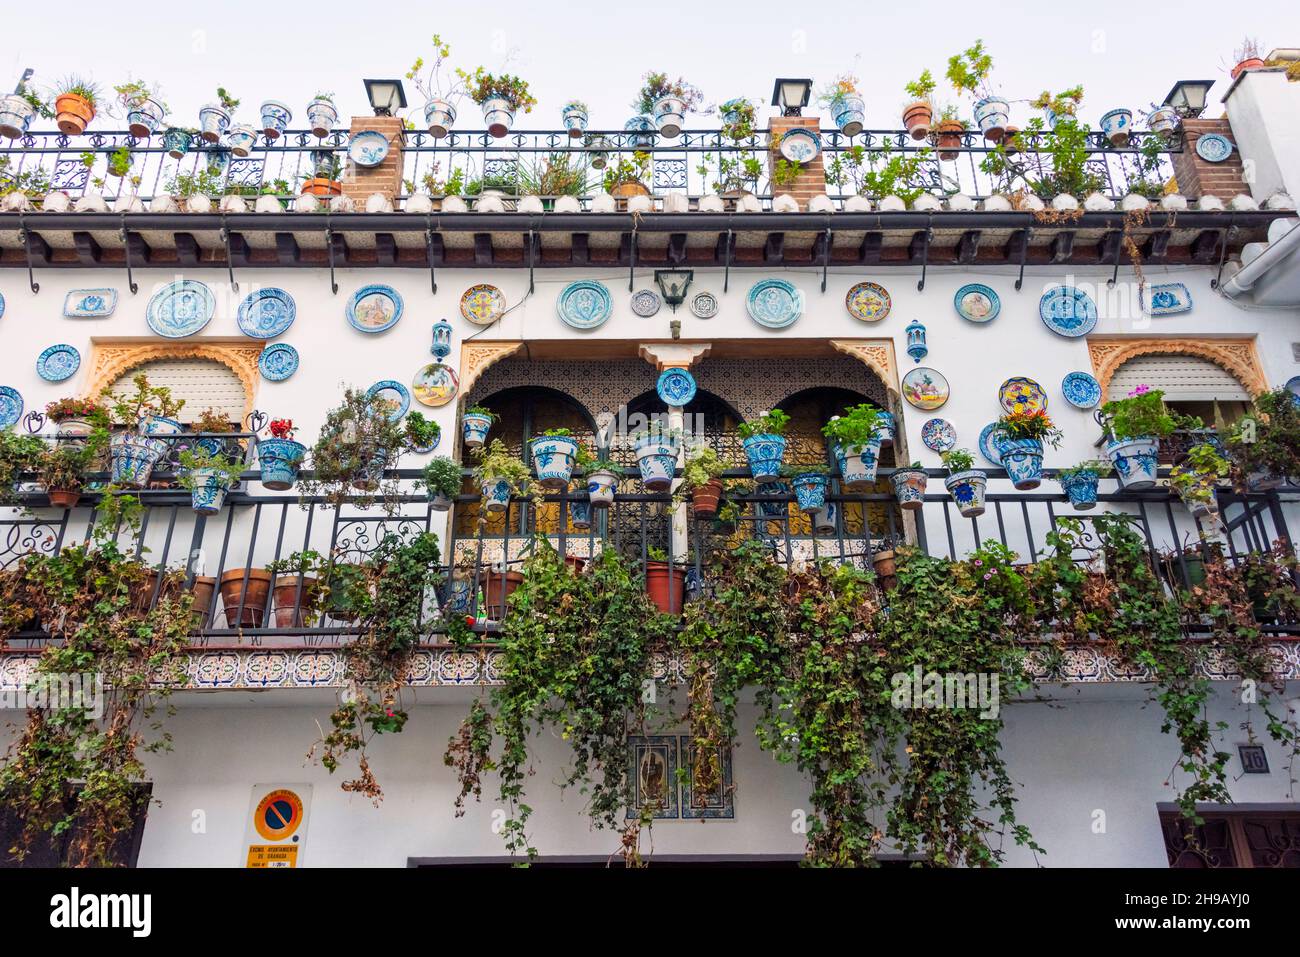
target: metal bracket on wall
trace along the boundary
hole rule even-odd
[[[733,235],[733,230],[729,224],[724,245],[724,293],[728,291],[729,287],[729,273]]]
[[[1211,282],[1211,289],[1217,289],[1221,281],[1222,274],[1226,259],[1226,254],[1230,238],[1234,237],[1236,233],[1235,220],[1235,211],[1230,217],[1229,224],[1221,233],[1219,241],[1220,249],[1220,254],[1218,268],[1216,276]]]
[[[637,232],[637,224],[634,216],[634,221],[629,244],[630,260],[628,292],[634,291],[634,275],[636,266],[638,237]]]
[[[932,226],[933,213],[927,216],[927,224],[924,234],[924,239],[922,247],[922,270],[920,279],[917,285],[918,291],[923,291],[926,283],[926,276],[928,265],[928,254],[933,233]]]
[[[239,286],[234,276],[232,251],[230,242],[231,236],[223,214],[221,221],[220,237],[225,249],[229,284],[232,290],[239,291]]]
[[[1023,286],[1024,273],[1029,246],[1033,235],[1033,230],[1032,226],[1026,226],[1024,230],[1024,241],[1020,252],[1019,269],[1018,277],[1014,285],[1015,291],[1020,291]]]
[[[534,229],[530,226],[527,236],[528,250],[529,282],[529,293],[531,294],[535,291],[534,278],[535,256],[535,234]]]
[[[830,254],[832,239],[832,232],[828,214],[824,237],[825,236],[822,260],[822,269],[821,292],[825,293],[827,285],[827,279]]]
[[[426,252],[429,268],[431,286],[431,290],[435,295],[438,290],[435,271],[433,241],[435,228],[433,224],[431,216],[426,214],[426,229],[425,233],[426,243]]]
[[[125,219],[125,214],[123,214],[120,232],[120,238],[123,245],[124,258],[128,281],[128,288],[133,295],[137,294],[138,290],[138,286],[133,279],[130,245],[128,230]]]
[[[19,220],[21,237],[25,253],[29,279],[29,285],[30,289],[33,294],[39,293],[40,286],[34,279],[34,272],[29,235],[24,216],[20,213]]]
[[[332,227],[327,214],[325,233],[325,239],[328,256],[328,260],[330,273],[330,284],[332,293],[337,295],[338,287],[335,277],[335,264],[333,234]]]

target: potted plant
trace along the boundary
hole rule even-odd
[[[302,628],[313,620],[320,609],[327,590],[325,583],[326,563],[318,552],[308,549],[266,564],[266,570],[273,578],[272,590],[274,620],[276,628]]]
[[[936,84],[930,70],[926,68],[917,79],[905,85],[905,90],[910,100],[903,110],[903,123],[913,140],[923,140],[929,135],[933,116],[933,100]]]
[[[1043,408],[1033,412],[1015,411],[1002,416],[997,423],[1000,433],[996,441],[996,447],[1009,478],[1017,490],[1031,490],[1041,485],[1044,445],[1059,448],[1062,433]]]
[[[95,115],[97,102],[100,91],[98,85],[76,75],[65,78],[56,84],[55,111],[57,124],[61,132],[67,135],[77,135],[82,134]]]
[[[528,83],[519,77],[507,74],[496,76],[478,66],[472,74],[457,69],[457,74],[464,83],[472,100],[481,107],[489,134],[497,138],[504,137],[513,125],[516,114],[520,111],[528,114],[537,102],[530,92]]]
[[[97,427],[106,427],[108,423],[107,409],[92,400],[71,397],[57,400],[47,404],[45,411],[46,417],[58,426],[57,437],[60,444],[67,447],[77,447],[85,444],[85,439],[93,433]]]
[[[725,137],[735,143],[748,139],[754,135],[756,119],[756,108],[754,102],[747,98],[739,97],[724,102],[719,108],[722,121],[722,132]]]
[[[46,444],[36,436],[23,434],[7,429],[0,429],[0,501],[6,502],[11,500],[21,477],[36,470],[42,456],[47,450]]]
[[[1236,469],[1237,485],[1247,491],[1260,491],[1278,487],[1289,479],[1295,484],[1300,483],[1300,408],[1293,393],[1283,387],[1259,395],[1255,398],[1253,413],[1237,423],[1230,432],[1226,444]]]
[[[699,89],[681,77],[670,81],[666,73],[651,71],[643,75],[643,84],[632,104],[639,114],[652,116],[655,127],[665,138],[673,138],[679,135],[687,112],[692,112],[702,103],[703,95]]]
[[[270,142],[278,139],[287,129],[292,119],[292,112],[288,105],[280,101],[266,100],[260,106],[260,119],[262,126],[262,133]]]
[[[199,436],[194,441],[195,445],[206,450],[212,454],[224,454],[232,458],[241,457],[242,445],[237,439],[221,437],[231,433],[235,429],[226,414],[215,408],[210,408],[203,411],[192,424],[191,430]]]
[[[404,423],[407,446],[410,450],[419,453],[426,453],[432,451],[439,441],[441,436],[441,427],[439,423],[427,418],[420,411],[412,411],[405,418]]]
[[[724,463],[715,449],[702,443],[688,449],[684,458],[682,490],[691,492],[694,518],[714,518],[717,512],[723,488],[721,476],[725,469]]]
[[[501,439],[495,439],[489,444],[475,449],[474,454],[477,461],[474,471],[475,477],[481,488],[483,504],[488,512],[503,512],[508,509],[511,497],[525,494],[529,486],[531,476],[528,467],[516,456],[511,454]]]
[[[329,92],[318,92],[307,105],[306,110],[307,121],[312,132],[317,138],[322,138],[328,135],[333,130],[338,118],[338,112],[333,100],[333,94]]]
[[[1170,470],[1170,485],[1195,518],[1217,516],[1216,488],[1231,475],[1231,463],[1220,452],[1213,442],[1199,442],[1190,448],[1183,459]]]
[[[26,134],[34,117],[39,116],[46,119],[53,119],[56,115],[46,100],[20,82],[15,92],[0,97],[0,135],[10,139],[16,139]]]
[[[1265,64],[1263,57],[1263,46],[1258,39],[1247,36],[1235,50],[1233,56],[1233,60],[1236,64],[1230,71],[1231,79],[1236,80],[1241,73],[1250,70],[1262,68]]]
[[[587,482],[588,497],[591,505],[598,508],[609,507],[613,503],[618,483],[624,476],[623,468],[602,454],[596,457],[588,464],[583,464],[583,469]]]
[[[823,433],[829,440],[840,471],[843,489],[850,491],[863,491],[869,489],[875,481],[884,429],[880,411],[868,404],[864,403],[846,409],[842,415],[832,417],[823,427]]]
[[[902,509],[910,511],[918,510],[923,507],[928,479],[927,473],[918,461],[914,461],[906,468],[895,470],[890,476],[896,499]]]
[[[1128,144],[1132,129],[1133,114],[1132,110],[1125,108],[1117,108],[1109,111],[1102,116],[1099,122],[1102,130],[1107,137],[1108,142],[1114,147],[1121,148]]]
[[[970,451],[963,449],[954,449],[941,453],[941,458],[950,475],[945,479],[945,486],[954,499],[963,517],[974,518],[983,514],[987,480],[986,473],[973,468],[974,461]]]
[[[485,443],[492,424],[498,419],[497,415],[485,406],[475,405],[468,409],[462,416],[463,444],[470,449],[481,447]]]
[[[233,156],[242,158],[248,156],[255,145],[258,133],[254,127],[246,123],[238,123],[230,126],[227,131],[227,145]]]
[[[825,466],[787,466],[783,471],[789,478],[799,509],[806,514],[811,515],[825,508],[829,471]]]
[[[293,438],[297,430],[291,419],[271,419],[268,428],[269,438],[261,439],[256,446],[257,459],[261,470],[260,481],[265,488],[275,491],[285,491],[291,489],[297,480],[299,468],[306,455],[307,447]]]
[[[777,407],[769,411],[760,412],[757,418],[740,424],[738,429],[753,479],[759,483],[770,482],[779,478],[786,444],[784,432],[789,422],[789,416]]]
[[[350,388],[345,389],[342,403],[329,411],[312,450],[313,474],[310,486],[323,492],[332,503],[339,503],[347,497],[349,488],[369,493],[379,488],[383,473],[407,446],[404,426],[392,417],[390,403],[378,395]]]
[[[1044,91],[1031,104],[1034,108],[1042,110],[1047,127],[1053,131],[1062,120],[1076,121],[1077,113],[1082,101],[1084,93],[1082,86],[1076,86],[1054,95],[1049,91]]]
[[[264,619],[273,576],[267,568],[259,567],[229,569],[219,577],[218,588],[222,600],[224,615],[229,628],[251,627],[260,629]]]
[[[1160,439],[1169,435],[1180,426],[1199,426],[1199,420],[1173,415],[1164,405],[1162,391],[1140,384],[1125,398],[1106,403],[1100,410],[1101,420],[1108,440],[1105,451],[1112,465],[1121,488],[1132,490],[1142,490],[1154,486],[1157,472],[1157,453]]]
[[[637,431],[628,436],[628,442],[637,458],[641,480],[647,491],[656,492],[666,491],[671,487],[676,471],[676,464],[681,443],[680,433],[657,426]]]
[[[101,393],[107,404],[107,413],[113,425],[121,426],[121,431],[114,432],[109,441],[112,484],[130,487],[144,487],[155,466],[169,450],[170,443],[158,435],[178,435],[184,427],[172,417],[184,407],[184,400],[172,400],[169,388],[150,386],[146,374],[140,373],[132,378],[135,391],[116,394],[107,386]]]
[[[949,58],[946,76],[956,91],[970,95],[975,101],[973,105],[974,118],[985,138],[993,142],[998,142],[1003,138],[1009,118],[1009,104],[1005,99],[995,93],[988,80],[993,64],[992,56],[985,50],[982,40],[978,40],[970,48]]]
[[[555,490],[567,488],[570,481],[578,452],[578,443],[568,428],[547,429],[541,436],[533,437],[529,442],[529,453],[539,482],[544,488]]]
[[[562,110],[562,121],[571,138],[581,137],[586,131],[589,120],[589,108],[585,101],[579,100],[572,100],[565,104]]]
[[[214,453],[198,446],[181,452],[179,458],[181,468],[179,478],[180,484],[191,492],[192,510],[203,515],[213,515],[218,513],[230,488],[239,481],[242,469],[239,460],[229,458],[220,452]]]
[[[299,177],[304,181],[299,193],[325,197],[342,195],[342,163],[332,151],[313,151],[313,168]]]
[[[652,546],[647,549],[647,560],[645,564],[646,592],[661,613],[674,615],[681,614],[685,591],[685,566],[679,561],[670,563],[665,550]]]
[[[1060,471],[1057,475],[1057,481],[1065,492],[1072,507],[1079,511],[1090,510],[1096,506],[1099,479],[1110,474],[1111,468],[1108,462],[1100,460],[1086,460],[1076,465]]]
[[[606,192],[618,199],[623,200],[633,196],[650,196],[650,190],[645,182],[650,176],[650,159],[649,154],[639,151],[634,153],[630,160],[621,156],[615,165],[606,167],[603,176],[602,184]]]
[[[1159,135],[1167,140],[1171,139],[1178,129],[1180,124],[1180,119],[1176,111],[1170,106],[1152,104],[1146,115],[1146,124],[1149,131]]]
[[[167,113],[167,106],[161,99],[159,86],[141,81],[130,80],[114,87],[120,105],[126,110],[130,135],[137,139],[145,139],[151,136],[159,127]]]
[[[442,512],[449,510],[460,491],[462,482],[461,465],[444,455],[432,459],[424,466],[421,482],[428,491],[430,498],[430,506],[433,511]]]
[[[189,153],[193,146],[195,138],[200,135],[199,130],[191,128],[169,127],[163,132],[163,145],[169,156],[179,160]]]
[[[822,107],[828,109],[837,127],[847,136],[855,136],[863,129],[865,114],[865,105],[859,93],[857,76],[846,73],[837,76],[819,92],[818,101]]]
[[[232,114],[239,105],[240,100],[231,96],[224,87],[217,87],[217,102],[204,105],[199,112],[199,130],[202,140],[207,143],[214,144],[220,141],[221,137],[230,126]]]
[[[939,160],[950,161],[957,159],[967,128],[967,122],[958,116],[956,107],[950,104],[942,107],[938,120],[932,128],[931,135]]]
[[[86,483],[86,475],[93,467],[108,438],[108,431],[100,429],[88,440],[75,445],[59,444],[43,452],[36,463],[37,478],[45,489],[53,508],[71,508],[77,504]]]

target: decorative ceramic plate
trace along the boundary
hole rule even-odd
[[[1048,290],[1040,299],[1040,318],[1049,329],[1064,337],[1075,338],[1088,334],[1096,325],[1098,316],[1096,306],[1090,296],[1081,290],[1067,286],[1057,286]]]
[[[695,381],[690,372],[684,369],[676,368],[671,368],[663,371],[658,378],[656,387],[659,398],[667,405],[681,407],[686,406],[695,397],[697,389]]]
[[[8,386],[0,386],[0,428],[8,428],[16,424],[22,416],[24,406],[22,397],[18,391]]]
[[[690,310],[697,318],[708,319],[717,315],[720,309],[720,303],[715,294],[709,291],[700,291],[691,298],[689,305]]]
[[[1027,377],[1018,376],[1009,378],[1003,382],[998,391],[998,400],[1006,413],[1033,413],[1043,410],[1047,407],[1047,395],[1038,382]]]
[[[1080,409],[1092,409],[1101,399],[1101,389],[1099,383],[1092,375],[1085,372],[1077,371],[1068,373],[1063,379],[1061,385],[1062,394],[1068,403]]]
[[[781,136],[778,149],[782,157],[791,162],[802,164],[807,163],[816,158],[821,151],[820,138],[817,133],[809,129],[796,127],[787,131]]]
[[[380,165],[388,154],[390,148],[388,140],[382,133],[375,131],[363,131],[351,137],[348,148],[348,155],[357,166],[366,167],[372,167]]]
[[[394,422],[402,418],[407,412],[410,405],[411,395],[406,386],[394,380],[381,380],[370,387],[367,391],[368,396],[379,395],[380,399],[387,401],[394,406],[389,415],[389,421]]]
[[[788,281],[779,279],[768,279],[757,282],[748,292],[746,304],[748,313],[754,321],[768,328],[777,329],[790,326],[800,317],[803,307],[803,294]]]
[[[1193,304],[1190,292],[1184,283],[1171,283],[1153,284],[1147,287],[1142,296],[1141,305],[1144,312],[1153,317],[1177,314],[1190,311]]]
[[[412,392],[416,400],[427,406],[440,407],[449,403],[456,395],[458,388],[458,378],[454,370],[449,366],[435,362],[427,365],[417,372],[412,382]]]
[[[890,295],[885,288],[874,282],[861,282],[850,288],[845,298],[845,305],[848,311],[853,317],[866,322],[875,322],[883,320],[888,316],[892,304]]]
[[[364,333],[377,333],[385,331],[397,323],[402,316],[403,304],[400,294],[390,286],[379,284],[363,286],[353,295],[346,308],[347,319],[353,327]]]
[[[941,418],[932,418],[923,424],[921,431],[921,438],[926,447],[935,452],[942,452],[953,448],[956,443],[956,435],[955,430],[951,423]]]
[[[5,302],[3,294],[0,294],[0,317],[2,317],[4,313],[5,306]]]
[[[263,377],[269,381],[284,381],[297,371],[299,364],[299,355],[294,347],[286,343],[275,343],[263,350],[258,360],[259,371]]]
[[[904,397],[914,407],[925,410],[931,410],[939,408],[947,402],[950,392],[949,384],[944,376],[932,368],[918,367],[907,373],[902,380],[902,389]]]
[[[1300,407],[1300,376],[1295,376],[1288,380],[1284,387],[1293,394],[1296,405]]]
[[[631,299],[631,308],[635,315],[642,317],[649,317],[655,315],[659,310],[662,304],[662,300],[658,293],[650,289],[643,289],[634,293]]]
[[[105,318],[112,315],[117,304],[118,295],[116,290],[111,288],[71,289],[65,297],[63,315],[68,318]]]
[[[587,330],[599,327],[610,317],[612,310],[612,301],[608,288],[600,282],[589,280],[581,280],[570,283],[564,287],[557,300],[557,311],[561,320],[573,328]]]
[[[44,380],[54,382],[66,380],[75,374],[80,364],[80,356],[78,350],[69,344],[58,344],[45,349],[38,358],[36,366],[38,374]]]
[[[1195,149],[1197,155],[1208,162],[1217,163],[1227,160],[1232,154],[1234,148],[1232,143],[1224,135],[1213,133],[1208,133],[1200,136],[1197,141]]]
[[[201,331],[211,319],[215,310],[215,299],[209,287],[198,280],[178,280],[166,285],[151,298],[146,310],[146,321],[150,329],[158,335],[169,338],[183,338]]]
[[[460,312],[466,320],[477,325],[486,326],[496,322],[506,312],[506,299],[504,294],[498,287],[488,284],[477,284],[468,288],[463,294],[460,300]]]
[[[290,294],[279,288],[264,288],[253,292],[241,302],[238,310],[237,321],[240,331],[247,336],[257,339],[269,339],[277,337],[289,329],[296,316],[296,306]]]
[[[440,430],[434,437],[432,442],[427,445],[417,445],[408,441],[408,448],[413,452],[420,454],[426,454],[434,451],[438,447],[441,436]]]
[[[961,317],[975,323],[986,323],[996,318],[1000,311],[1000,298],[991,287],[981,284],[967,284],[958,289],[954,297],[954,306]]]
[[[989,424],[981,431],[978,442],[981,454],[990,462],[999,467],[1003,464],[997,451],[996,444],[997,439],[1003,435],[1003,431],[998,426],[996,422]]]

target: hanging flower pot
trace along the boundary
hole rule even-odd
[[[306,446],[291,439],[270,438],[259,441],[255,448],[261,471],[260,481],[265,488],[275,491],[285,491],[293,487],[297,479],[299,468],[306,454]]]
[[[390,454],[389,449],[379,449],[367,457],[363,452],[358,456],[366,463],[358,469],[357,475],[352,482],[352,487],[358,490],[367,492],[376,490],[381,483],[384,470],[388,467]]]
[[[191,149],[194,137],[190,131],[178,128],[168,128],[163,135],[163,144],[169,156],[179,159],[185,156]]]
[[[152,98],[147,98],[132,105],[127,114],[129,132],[135,139],[144,139],[149,137],[158,129],[165,117],[165,109],[159,102]]]
[[[306,109],[307,119],[313,135],[322,138],[328,135],[333,129],[337,121],[338,115],[336,107],[329,99],[322,97],[316,97],[308,105]]]
[[[504,512],[509,506],[511,494],[511,487],[510,482],[504,479],[496,479],[483,482],[481,487],[482,491],[482,498],[488,512]]]
[[[865,114],[865,103],[859,96],[853,95],[839,96],[831,102],[830,108],[834,121],[839,129],[847,136],[854,136],[861,132],[864,124]]]
[[[837,443],[832,448],[840,472],[842,485],[845,490],[857,492],[869,490],[875,483],[879,461],[880,439],[878,434],[870,444],[859,446],[845,446]]]
[[[228,628],[248,627],[261,628],[271,587],[272,573],[264,568],[242,568],[226,571],[220,576],[219,587]]]
[[[928,480],[927,473],[922,469],[916,468],[897,469],[890,477],[896,499],[902,509],[910,511],[920,510],[923,506]]]
[[[791,493],[791,489],[786,482],[771,482],[765,483],[767,487],[758,489],[759,494],[765,496],[776,496],[776,498],[761,499],[757,502],[759,513],[769,520],[781,520],[788,516],[788,501],[785,497]]]
[[[590,504],[594,507],[608,507],[613,503],[617,484],[619,477],[616,473],[606,470],[599,470],[591,473],[587,476],[587,487]]]
[[[232,154],[237,157],[247,157],[256,143],[257,133],[254,128],[246,124],[240,124],[230,128],[227,134],[227,141]]]
[[[1066,494],[1071,505],[1075,510],[1082,511],[1093,509],[1097,503],[1099,477],[1097,473],[1092,471],[1063,474],[1058,480]]]
[[[667,96],[661,98],[654,103],[652,112],[656,128],[665,138],[675,138],[680,134],[686,109],[686,103],[678,96]]]
[[[480,615],[486,614],[491,619],[499,620],[505,615],[509,596],[523,583],[524,577],[521,571],[494,569],[485,569],[479,573],[478,581],[484,597],[484,605],[478,609]]]
[[[1171,107],[1163,106],[1155,109],[1147,117],[1147,124],[1149,131],[1167,137],[1175,133],[1179,125],[1179,116]]]
[[[945,486],[954,499],[963,517],[974,518],[984,514],[987,477],[985,473],[979,470],[967,470],[952,474],[945,479]]]
[[[304,195],[311,195],[325,197],[337,196],[342,195],[342,183],[327,177],[315,177],[304,180],[303,187],[300,192]]]
[[[769,433],[751,435],[743,440],[743,446],[752,476],[756,482],[762,483],[774,481],[780,474],[786,443],[785,436]]]
[[[60,131],[66,135],[80,135],[95,116],[95,107],[89,100],[76,93],[63,93],[57,96],[55,103],[56,121]]]
[[[628,133],[627,142],[630,147],[637,150],[650,148],[654,142],[654,133],[656,126],[653,117],[642,114],[628,118],[623,129]]]
[[[292,118],[292,112],[287,105],[279,101],[268,100],[262,103],[260,109],[260,119],[262,126],[262,133],[269,140],[276,140],[286,131]]]
[[[87,420],[77,418],[57,419],[57,435],[60,448],[75,449],[84,448],[87,438],[93,433],[95,426]]]
[[[35,114],[34,108],[23,97],[16,94],[11,94],[0,97],[0,135],[12,140],[20,137],[27,133],[32,119]]]
[[[957,159],[965,130],[962,122],[954,120],[944,120],[934,126],[932,131],[939,160],[950,161]]]
[[[713,518],[717,513],[723,488],[721,480],[714,478],[692,489],[692,504],[694,517],[698,519]]]
[[[1251,56],[1240,61],[1231,69],[1230,74],[1231,79],[1236,80],[1242,72],[1263,68],[1266,65],[1264,60],[1257,56]]]
[[[811,514],[814,532],[819,535],[836,533],[837,527],[839,503],[827,501],[822,508]]]
[[[230,124],[230,114],[225,108],[217,104],[209,104],[202,107],[199,112],[199,129],[203,141],[210,143],[217,143]]]
[[[435,139],[445,138],[453,127],[456,117],[456,111],[451,103],[443,99],[435,98],[427,102],[424,111],[425,122],[430,133]]]
[[[1108,140],[1115,147],[1122,147],[1128,144],[1130,137],[1133,115],[1131,110],[1121,108],[1109,111],[1100,118],[1100,125]]]
[[[554,490],[566,488],[570,482],[578,450],[578,442],[569,436],[539,436],[529,441],[530,453],[536,476],[543,487]]]
[[[892,413],[881,410],[877,412],[878,430],[880,437],[880,448],[893,447],[896,430],[896,420]]]
[[[588,110],[584,105],[574,102],[565,105],[562,111],[562,119],[569,136],[573,138],[580,137],[587,129],[589,118]]]
[[[1023,438],[1019,439],[1001,439],[996,442],[996,446],[1009,478],[1017,490],[1030,490],[1036,488],[1041,484],[1042,475],[1043,441],[1036,439]]]
[[[490,414],[467,412],[462,417],[463,441],[465,446],[469,448],[475,448],[483,445],[494,420],[494,416]]]
[[[794,475],[791,480],[799,509],[806,514],[812,514],[824,508],[826,500],[827,484],[827,475],[820,472],[805,472]]]
[[[591,167],[598,170],[603,169],[607,166],[612,145],[609,139],[605,137],[595,137],[586,146],[589,156]]]
[[[481,102],[481,107],[485,123],[488,131],[493,137],[498,138],[504,137],[512,127],[515,119],[515,106],[511,101],[502,97],[492,97]]]
[[[60,489],[50,488],[46,490],[51,507],[68,509],[76,506],[81,496],[81,489]]]
[[[974,104],[974,117],[985,138],[992,142],[999,142],[1003,137],[1009,118],[1009,103],[1000,97],[993,96],[982,99]]]
[[[143,434],[152,436],[159,435],[181,435],[185,430],[184,425],[177,420],[163,416],[149,415],[141,419],[139,424],[140,430]]]
[[[1149,489],[1155,485],[1158,466],[1157,462],[1158,438],[1146,436],[1112,441],[1106,445],[1106,454],[1115,469],[1115,474],[1121,488],[1131,491]]]
[[[198,468],[189,473],[188,480],[192,483],[191,494],[192,509],[198,514],[209,515],[217,514],[223,505],[229,487],[226,483],[225,476],[219,471],[214,469]]]
[[[933,108],[928,100],[917,100],[905,107],[903,114],[903,123],[913,140],[923,140],[929,135],[933,114]]]
[[[583,500],[575,500],[568,503],[570,521],[575,529],[588,530],[591,526],[591,516],[592,502]]]
[[[144,487],[154,467],[168,451],[169,444],[163,440],[128,431],[114,434],[110,439],[110,458],[113,483],[131,487]]]
[[[680,441],[676,435],[659,431],[651,431],[632,436],[633,451],[637,458],[642,483],[647,490],[653,492],[665,491],[670,488],[675,474]]]
[[[681,614],[685,589],[685,569],[678,565],[670,565],[666,562],[648,561],[646,565],[646,591],[651,600],[662,614]]]

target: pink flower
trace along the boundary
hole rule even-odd
[[[986,581],[991,579],[993,577],[991,572],[987,573],[983,576]]]
[[[1129,393],[1129,397],[1134,397],[1142,395],[1150,391],[1150,387],[1142,383]]]

